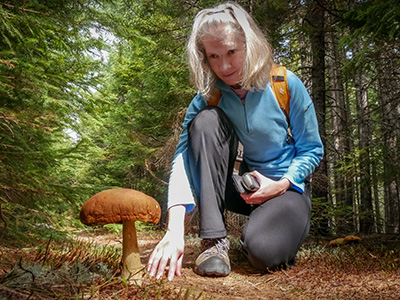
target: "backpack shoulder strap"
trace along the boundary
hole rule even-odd
[[[221,91],[219,89],[215,89],[214,93],[207,99],[207,105],[209,105],[218,106],[221,96]]]
[[[271,87],[273,91],[277,101],[280,107],[288,120],[289,117],[290,107],[290,94],[288,86],[286,67],[279,65],[274,65],[271,71]]]
[[[271,87],[279,106],[284,114],[286,118],[288,126],[287,133],[287,137],[286,141],[289,145],[293,140],[289,115],[290,111],[290,95],[287,78],[287,71],[285,67],[280,65],[274,65],[272,69],[270,74],[271,80]],[[211,105],[218,106],[221,96],[221,91],[218,89],[216,89],[212,96],[207,100],[207,105]]]
[[[275,65],[272,69],[270,74],[271,78],[271,87],[273,91],[277,101],[280,107],[284,113],[287,119],[289,118],[290,106],[290,94],[287,81],[287,76],[286,67],[279,65]],[[207,100],[207,105],[211,105],[218,106],[221,96],[220,90],[216,90],[212,96]],[[289,120],[287,124],[290,124]]]
[[[288,125],[287,132],[287,137],[286,141],[289,145],[293,140],[292,130],[289,116],[290,110],[290,95],[287,78],[287,71],[285,67],[280,65],[274,65],[271,71],[271,87],[277,101],[281,109],[285,116]]]

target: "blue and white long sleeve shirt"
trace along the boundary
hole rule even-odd
[[[288,86],[291,98],[289,116],[294,140],[291,144],[286,143],[288,123],[285,116],[280,108],[269,83],[263,91],[249,91],[246,96],[244,105],[231,88],[222,81],[217,81],[217,86],[221,91],[221,98],[218,105],[226,114],[234,125],[238,137],[243,145],[244,159],[251,171],[256,170],[266,177],[276,180],[287,178],[290,182],[292,187],[303,193],[305,178],[311,174],[323,156],[323,146],[319,135],[317,120],[313,103],[305,87],[301,81],[294,73],[287,71]],[[168,208],[178,204],[185,205],[187,213],[194,209],[195,204],[188,167],[187,150],[188,140],[187,125],[208,102],[198,93],[188,107],[179,141],[173,162],[170,177],[168,195]]]

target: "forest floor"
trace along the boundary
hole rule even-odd
[[[148,274],[144,274],[142,283],[126,285],[118,276],[120,254],[122,239],[121,234],[98,229],[93,231],[75,232],[76,245],[60,245],[50,242],[28,248],[16,248],[0,245],[0,299],[127,299],[400,299],[400,245],[399,236],[386,237],[384,242],[376,237],[370,237],[357,244],[329,247],[323,242],[318,243],[307,241],[299,253],[296,264],[292,269],[262,274],[254,269],[241,253],[236,239],[231,239],[232,249],[230,253],[232,271],[229,276],[221,278],[209,278],[198,276],[193,272],[192,267],[199,252],[199,239],[188,235],[186,241],[182,275],[169,282],[165,276],[160,280],[150,279]],[[138,231],[139,246],[144,266],[152,251],[164,234],[144,231]],[[85,280],[84,273],[89,274],[90,280]]]

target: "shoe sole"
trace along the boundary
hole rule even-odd
[[[194,270],[195,273],[202,276],[207,276],[224,277],[229,275],[231,271],[230,267],[223,259],[213,256],[215,257],[211,257],[204,261],[196,268]]]

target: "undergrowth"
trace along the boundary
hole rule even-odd
[[[77,241],[74,237],[80,230],[91,236],[108,233],[122,234],[122,226],[117,224],[109,225],[102,228],[90,228],[80,225],[78,219],[69,219],[59,215],[44,212],[14,204],[7,203],[3,208],[3,215],[6,225],[0,236],[1,240],[0,249],[0,300],[21,299],[100,299],[178,299],[188,300],[192,299],[201,300],[208,299],[194,287],[178,288],[167,287],[165,281],[151,279],[146,273],[141,284],[132,283],[128,285],[125,279],[120,277],[121,269],[120,263],[122,252],[120,245],[116,246],[102,246],[82,240]],[[153,230],[148,224],[137,222],[137,230],[149,232]]]
[[[73,231],[81,230],[83,227],[78,218],[72,218],[71,215],[75,215],[68,211],[62,213],[49,210],[44,211],[39,208],[31,208],[14,203],[8,202],[1,202],[1,214],[2,222],[0,222],[0,239],[8,244],[19,248],[36,245],[39,242],[46,241],[50,239],[56,241],[62,242],[66,240],[71,240]]]
[[[172,285],[164,279],[158,280],[152,279],[145,273],[141,284],[135,283],[127,284],[126,280],[120,277],[121,245],[108,245],[102,246],[82,240],[77,241],[74,237],[79,230],[91,236],[110,233],[121,234],[121,225],[116,225],[93,229],[82,226],[74,226],[75,221],[64,220],[61,227],[48,215],[30,210],[23,211],[21,207],[7,207],[7,221],[16,220],[10,213],[19,210],[20,216],[25,216],[27,223],[22,222],[22,217],[19,218],[17,224],[8,223],[7,230],[3,232],[0,248],[0,299],[73,299],[77,300],[96,299],[100,300],[111,299],[154,299],[201,300],[212,299],[207,295],[203,294],[201,286],[180,286]],[[290,278],[290,283],[293,287],[293,294],[304,294],[307,287],[302,285],[306,277],[308,282],[316,282],[324,277],[327,283],[333,276],[338,278],[339,274],[354,274],[360,277],[367,273],[396,274],[400,267],[400,251],[398,242],[387,245],[371,239],[370,243],[365,240],[360,244],[344,245],[329,247],[325,244],[306,243],[298,254],[296,265],[301,274],[297,283],[294,271]],[[234,264],[242,262],[241,247],[238,238],[229,237],[233,254],[231,258]],[[186,246],[196,253],[200,238],[195,235],[186,235]],[[138,230],[150,235],[153,228],[138,223]],[[28,236],[28,242],[23,240]]]
[[[400,248],[398,245],[395,247],[389,247],[383,244],[378,243],[374,244],[361,243],[359,244],[342,245],[335,247],[329,247],[321,245],[311,245],[303,246],[297,256],[297,261],[303,264],[311,267],[314,265],[320,269],[326,267],[333,271],[345,271],[356,273],[371,271],[376,272],[390,272],[399,270],[400,266]]]
[[[2,265],[3,272],[0,276],[0,299],[16,299],[34,295],[36,299],[125,299],[206,299],[201,292],[197,292],[195,288],[185,288],[175,289],[166,286],[164,280],[152,280],[145,274],[142,283],[135,283],[127,284],[126,280],[119,277],[120,271],[119,267],[120,253],[115,253],[113,247],[96,247],[79,243],[64,245],[50,243],[44,248],[39,249],[37,253],[20,257],[10,270],[6,270]]]

